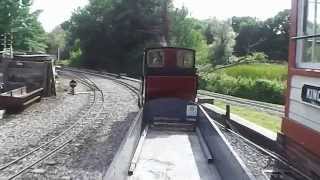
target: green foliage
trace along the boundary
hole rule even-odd
[[[217,73],[224,73],[230,76],[238,78],[260,79],[265,79],[282,81],[286,81],[287,79],[287,66],[278,64],[270,64],[264,63],[266,64],[249,64],[239,65],[231,67],[224,69],[218,70]]]
[[[80,46],[80,41],[81,40],[77,39],[74,44],[73,48],[70,53],[70,66],[81,66],[83,64],[82,53]]]
[[[131,0],[108,0],[104,1],[98,0],[92,0],[86,8],[80,9],[74,13],[71,19],[67,22],[63,24],[63,28],[69,32],[68,42],[69,50],[73,43],[76,39],[80,39],[80,46],[82,51],[83,65],[99,68],[105,67],[109,72],[118,72],[125,71],[130,74],[137,74],[141,68],[141,64],[143,55],[143,49],[148,46],[159,46],[164,36],[165,23],[162,15],[163,11],[164,1],[160,0],[139,0],[135,1]]]
[[[62,57],[64,57],[66,44],[66,32],[60,27],[62,26],[57,26],[52,32],[48,33],[48,37],[47,42],[48,46],[47,51],[49,54],[57,54],[58,47],[60,50],[60,54],[61,52]]]
[[[223,73],[209,73],[204,79],[206,83],[205,89],[211,91],[219,93],[231,95],[239,97],[262,101],[279,104],[284,104],[284,97],[283,95],[285,87],[283,83],[275,80],[257,79],[236,78],[231,76],[229,76]]]
[[[275,17],[267,19],[266,21],[259,21],[258,19],[250,17],[232,17],[232,26],[234,30],[238,35],[236,38],[236,42],[235,51],[236,55],[241,56],[247,55],[253,52],[263,52],[268,55],[271,59],[278,60],[284,60],[288,58],[289,29],[289,10],[285,10],[278,13]]]
[[[82,54],[81,49],[78,49],[71,51],[70,56],[70,64],[68,65],[78,67],[82,65],[83,63],[81,57]]]
[[[41,11],[36,11],[32,13],[30,12],[30,8],[32,1],[30,0],[0,0],[0,34],[9,33],[13,33],[13,42],[14,49],[26,51],[45,52],[46,47],[46,35],[40,23],[37,19]],[[0,48],[2,49],[2,45]]]
[[[170,33],[169,35],[170,39],[169,46],[189,48],[195,49],[197,53],[197,63],[200,64],[206,64],[208,61],[208,46],[206,42],[205,38],[201,31],[202,31],[203,27],[203,22],[199,21],[199,20],[188,17],[188,13],[189,14],[187,9],[183,7],[182,9],[176,9],[170,13],[170,20],[171,24]]]
[[[225,21],[219,21],[216,19],[212,19],[208,21],[208,26],[205,32],[205,33],[207,37],[207,41],[210,45],[209,46],[209,57],[210,61],[214,66],[219,65],[228,64],[229,62],[229,58],[232,56],[233,48],[235,44],[235,34],[229,22]]]
[[[286,67],[282,65],[268,64],[255,64],[251,65],[240,65],[216,71],[205,73],[200,73],[200,88],[216,92],[218,93],[227,94],[239,97],[268,102],[273,103],[282,104],[284,103],[284,99],[283,95],[285,87],[285,83],[287,71]]]

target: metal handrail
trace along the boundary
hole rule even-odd
[[[301,36],[291,37],[292,40],[298,40],[302,39],[313,38],[320,37],[320,34],[313,34],[315,35],[311,35]]]

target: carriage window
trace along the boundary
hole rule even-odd
[[[191,51],[186,50],[182,50],[177,53],[177,66],[183,68],[193,68],[194,64],[194,53]]]
[[[156,68],[163,67],[164,65],[164,52],[161,50],[150,50],[148,53],[147,57],[147,61],[148,67],[152,67]]]
[[[320,37],[318,36],[320,33],[320,0],[304,0],[299,2],[303,4],[299,6],[302,7],[299,11],[300,16],[299,17],[299,25],[298,36],[301,37],[298,41],[297,50],[297,66],[301,68],[320,68]]]

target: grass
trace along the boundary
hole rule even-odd
[[[281,127],[281,122],[282,122],[281,118],[277,116],[271,115],[265,112],[260,112],[255,110],[255,109],[244,107],[233,105],[231,107],[231,113],[235,114],[247,120],[260,126],[270,130],[274,132],[279,132]],[[226,103],[222,101],[216,100],[215,101],[215,105],[221,108],[225,109]]]
[[[223,72],[230,76],[239,78],[256,79],[263,79],[274,80],[283,81],[287,80],[287,65],[277,64],[258,63],[256,64],[249,64],[239,65],[219,70],[217,71]]]
[[[65,66],[69,66],[71,61],[69,60],[60,60],[56,62],[56,65]]]
[[[213,71],[204,72],[200,73],[200,88],[206,90],[218,93],[230,95],[243,98],[272,103],[277,104],[284,104],[284,90],[286,89],[287,71],[287,66],[283,64],[254,63],[256,64],[245,64],[237,65]]]

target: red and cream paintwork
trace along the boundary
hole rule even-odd
[[[289,69],[288,88],[286,94],[286,103],[285,116],[283,119],[282,130],[282,134],[286,141],[282,143],[284,147],[285,154],[289,160],[293,161],[296,166],[301,169],[307,168],[310,170],[306,170],[308,175],[314,175],[320,173],[314,171],[320,171],[318,165],[320,157],[320,105],[315,103],[305,101],[306,96],[314,96],[320,86],[320,61],[316,62],[307,63],[306,56],[302,55],[307,47],[306,44],[311,42],[316,38],[312,36],[317,34],[305,34],[305,28],[304,28],[306,17],[306,7],[308,8],[312,8],[311,1],[305,0],[292,0],[292,10],[290,19],[291,23],[289,53]],[[306,85],[315,88],[306,90]],[[305,3],[310,3],[308,7],[307,7]],[[320,5],[319,7],[319,17],[320,15]],[[316,49],[313,47],[315,51],[320,49]],[[319,93],[318,95],[319,100],[320,100]]]

